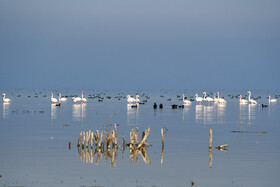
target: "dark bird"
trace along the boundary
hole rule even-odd
[[[157,105],[158,104],[154,103],[153,108],[156,109],[157,109]]]
[[[263,105],[261,105],[263,109],[263,107],[268,107],[268,105],[261,104]]]
[[[161,108],[162,110],[163,106],[162,102],[159,106],[160,110]]]
[[[178,105],[174,104],[172,105],[172,109],[177,109]]]

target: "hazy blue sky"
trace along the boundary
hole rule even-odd
[[[207,89],[239,88],[243,89],[280,88],[280,0],[274,0],[140,0],[136,0],[60,1],[54,0],[36,1],[26,1],[0,0],[0,88],[127,88],[181,88],[192,89],[196,88]]]

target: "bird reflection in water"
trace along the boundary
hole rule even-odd
[[[184,104],[184,107],[182,111],[183,111],[183,121],[185,118],[185,114],[189,114],[190,109],[191,105],[192,104]]]
[[[255,120],[256,118],[256,113],[257,105],[255,104],[240,104],[240,108],[239,106],[240,112],[240,123],[241,125],[246,124],[252,125],[251,124],[252,120]]]
[[[208,124],[212,124],[216,123],[219,124],[223,124],[224,122],[224,117],[226,109],[226,104],[224,103],[215,103],[212,105],[205,106],[203,105],[196,105],[195,112],[196,123]]]
[[[9,115],[9,109],[10,103],[5,103],[4,101],[3,106],[3,119],[7,119]]]
[[[131,103],[127,104],[127,123],[130,127],[131,126],[139,125],[139,106],[138,102],[137,104],[129,104]]]
[[[51,104],[51,120],[57,119],[57,108],[56,104]]]
[[[78,121],[79,121],[84,118],[86,117],[86,111],[87,103],[76,103],[72,105],[72,114],[73,120]]]

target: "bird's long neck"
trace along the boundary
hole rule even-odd
[[[83,97],[83,91],[82,93],[82,99]]]
[[[249,92],[249,100],[251,100],[251,92]]]
[[[53,99],[53,92],[51,95],[51,99]]]
[[[204,100],[206,97],[206,93],[204,93]]]
[[[3,94],[3,102],[5,99],[5,94]]]
[[[183,95],[183,103],[184,101],[184,93]]]

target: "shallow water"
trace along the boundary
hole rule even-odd
[[[261,96],[257,104],[267,104],[268,108],[263,108],[256,105],[240,105],[237,98],[232,98],[228,95],[246,95],[248,91],[242,90],[229,91],[231,90],[220,91],[220,95],[227,100],[227,104],[209,104],[203,101],[201,105],[195,102],[182,109],[172,109],[171,104],[182,104],[180,100],[182,92],[188,97],[204,91],[198,90],[160,90],[156,91],[144,90],[131,91],[127,90],[84,90],[85,95],[88,99],[88,103],[74,104],[70,98],[59,107],[52,105],[50,101],[50,92],[54,92],[55,97],[58,98],[56,90],[17,89],[19,90],[1,90],[13,101],[9,104],[3,104],[0,108],[0,186],[191,186],[194,181],[193,186],[277,186],[280,182],[280,147],[279,142],[280,125],[280,107],[279,102],[268,105],[267,95],[279,95],[280,91],[252,91],[252,96],[256,97]],[[94,150],[88,149],[80,150],[76,147],[80,131],[113,129],[115,122],[117,126],[119,147],[116,151],[115,160],[111,162],[113,151],[108,154],[94,154]],[[123,152],[122,145],[122,136],[128,142],[130,129],[138,127],[140,132],[145,130],[151,125],[151,130],[147,142],[153,146],[146,148],[146,155],[151,164],[146,164],[140,153],[136,154],[138,158],[132,161],[128,146]],[[137,92],[141,96],[139,100],[146,100],[146,95],[150,97],[145,105],[140,105],[136,108],[131,108],[126,101],[126,95],[130,93],[135,96]],[[58,90],[64,95],[80,95],[80,90]],[[160,128],[165,128],[164,141],[165,145],[162,153]],[[209,147],[209,128],[213,128],[213,139],[211,151]],[[214,148],[223,144],[229,144],[226,152]],[[153,109],[154,102],[163,104],[163,109]],[[98,95],[104,98],[102,102],[98,102],[98,98],[90,99],[89,97]],[[231,131],[241,131],[244,133],[235,133]],[[71,141],[71,149],[69,149],[69,141]]]

